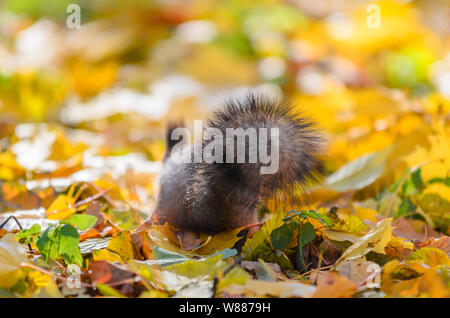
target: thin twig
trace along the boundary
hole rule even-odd
[[[50,276],[54,278],[55,279],[59,279],[67,282],[68,280],[69,279],[63,276],[55,275],[55,274],[44,269],[29,263],[23,263],[22,262],[21,267],[24,267],[32,269],[38,271],[42,273]],[[86,283],[80,281],[80,285],[84,286],[85,287],[95,288],[95,286],[90,284]]]
[[[313,269],[300,275],[299,278],[307,275],[313,273],[311,272],[320,271],[326,269],[328,269],[334,267],[334,263],[333,265],[330,265],[318,268],[317,269]]]
[[[23,230],[23,228],[19,221],[18,220],[15,216],[10,216],[1,224],[0,225],[0,229],[2,229],[12,218],[15,221],[18,226],[20,230]],[[32,248],[30,243],[27,244],[30,251],[31,252],[32,252]]]

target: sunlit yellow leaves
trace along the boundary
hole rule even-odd
[[[120,232],[118,235],[111,239],[108,245],[108,249],[116,253],[121,256],[124,261],[128,261],[128,260],[133,258],[133,246],[132,246],[130,233],[127,231],[123,231],[125,232]]]
[[[319,128],[329,131],[338,131],[342,129],[343,125],[339,119],[340,116],[344,116],[354,107],[354,97],[347,91],[343,90],[336,92],[325,93],[318,95],[299,95],[294,97],[292,103],[298,107],[298,109],[303,111],[314,120]]]
[[[17,163],[14,156],[11,152],[1,152],[0,155],[0,180],[9,181],[11,181],[18,177],[22,173],[24,169],[18,164]]]
[[[329,229],[336,231],[357,234],[363,234],[369,227],[368,225],[364,224],[364,223],[359,217],[352,215],[347,215],[349,216],[344,216],[340,218],[336,217],[331,219],[333,226]]]
[[[11,87],[7,88],[0,88],[0,95],[6,103],[7,109],[17,113],[19,109],[19,115],[21,118],[30,119],[36,121],[43,121],[52,110],[63,101],[67,91],[64,83],[59,77],[48,73],[29,70],[30,71],[22,71],[15,74],[9,79],[11,82]]]
[[[428,34],[421,34],[423,30],[419,23],[419,19],[414,11],[410,9],[409,5],[389,0],[376,2],[376,7],[367,8],[367,5],[361,5],[358,9],[353,12],[350,21],[346,20],[340,21],[329,21],[328,28],[331,39],[335,40],[340,50],[351,56],[364,56],[382,49],[409,42],[413,42]],[[371,28],[367,23],[377,23],[377,18],[380,23],[378,27],[374,24]],[[398,19],[399,15],[403,19]],[[396,33],[391,31],[396,29]]]
[[[411,260],[417,260],[422,261],[426,264],[432,267],[442,265],[450,266],[450,262],[449,258],[446,253],[441,250],[437,248],[431,247],[424,247],[414,252],[408,259]]]
[[[197,51],[191,56],[188,58],[183,60],[180,68],[183,72],[188,74],[201,81],[206,83],[219,85],[224,83],[238,85],[248,85],[253,83],[257,80],[256,67],[252,62],[239,57],[217,46],[208,46]],[[222,63],[216,63],[219,59]],[[214,68],[214,72],[210,71]]]
[[[15,285],[22,275],[21,263],[26,261],[25,252],[25,248],[20,244],[16,241],[13,234],[7,234],[0,239],[0,287],[4,287],[9,288]]]
[[[120,263],[123,263],[128,261],[134,257],[133,245],[132,245],[130,233],[126,231],[119,233],[109,241],[107,248],[99,250],[93,252],[93,257],[95,261],[101,260],[105,260],[111,262],[116,261]]]
[[[118,66],[117,62],[113,61],[97,64],[88,64],[81,62],[73,63],[69,73],[68,74],[69,81],[74,90],[82,97],[86,97],[93,94],[100,92],[101,90],[111,86],[115,81],[117,76]]]
[[[97,250],[92,253],[94,262],[95,261],[99,261],[104,260],[112,263],[115,262],[123,263],[124,262],[121,256],[113,252],[106,249],[100,249],[102,250]]]
[[[364,208],[359,206],[355,206],[355,214],[359,219],[364,220],[370,221],[375,223],[378,221],[376,217],[377,211],[368,208]]]
[[[425,111],[433,114],[437,114],[441,113],[445,114],[450,112],[450,98],[441,95],[435,92],[436,93],[432,93],[424,98],[423,103]]]
[[[419,280],[419,284],[418,288],[419,296],[424,296],[434,298],[441,298],[450,296],[450,288],[445,286],[443,282],[442,277],[434,270],[430,268]]]
[[[437,195],[443,199],[449,202],[450,202],[450,187],[444,184],[440,183],[436,183],[429,185],[423,192],[424,195],[433,193]],[[439,207],[435,207],[435,211],[436,210],[449,211],[448,209],[440,209]]]
[[[392,130],[392,133],[399,136],[406,136],[419,127],[424,124],[423,117],[422,119],[419,115],[408,113],[405,114],[405,115],[398,119],[398,120]]]
[[[31,271],[27,276],[27,280],[30,285],[32,292],[32,297],[43,298],[54,298],[61,297],[61,295],[58,287],[51,276],[42,273],[38,271]]]
[[[422,171],[422,176],[425,182],[434,177],[445,177],[449,170],[450,164],[450,127],[441,121],[433,122],[433,133],[428,137],[430,145],[429,148],[424,148],[423,146],[419,146],[409,155],[404,158],[405,162],[411,167],[423,164]]]
[[[358,240],[343,253],[336,263],[336,265],[345,261],[356,259],[361,257],[372,251],[377,252],[375,253],[385,254],[385,248],[391,238],[392,234],[391,235],[392,229],[391,225],[392,219],[390,218],[385,218],[379,222],[365,235]]]
[[[409,264],[400,264],[397,259],[386,264],[383,271],[382,278],[381,288],[389,297],[434,297],[438,298],[447,297],[450,295],[450,289],[446,287],[441,276],[436,268],[422,267],[418,264],[413,263]]]
[[[79,143],[72,143],[65,135],[63,131],[59,130],[56,135],[56,139],[53,144],[50,158],[54,160],[65,160],[70,158],[82,152],[86,149],[86,145]]]
[[[75,185],[72,185],[69,189],[67,194],[60,194],[55,200],[48,208],[46,211],[47,218],[57,220],[66,219],[71,215],[76,212],[75,203],[80,194],[81,193],[75,193]]]

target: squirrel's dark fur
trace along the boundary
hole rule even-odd
[[[321,148],[320,138],[308,120],[295,114],[290,106],[282,104],[275,100],[264,96],[250,94],[244,99],[229,100],[220,111],[216,111],[207,126],[217,128],[226,136],[226,128],[241,128],[245,130],[250,127],[259,128],[279,128],[279,170],[274,174],[261,174],[259,156],[257,163],[248,163],[248,148],[245,163],[218,163],[179,163],[172,159],[170,153],[175,143],[170,137],[174,127],[169,127],[167,135],[167,148],[160,177],[160,186],[156,204],[155,215],[157,222],[161,224],[167,222],[181,230],[214,234],[257,222],[257,206],[277,193],[292,195],[297,185],[303,185],[314,178],[314,173],[320,165],[317,156]],[[270,132],[268,138],[268,153],[270,153]],[[209,141],[203,141],[203,146],[207,145]]]

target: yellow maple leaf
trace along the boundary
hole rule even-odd
[[[65,219],[76,212],[75,203],[81,193],[82,187],[78,192],[74,194],[75,186],[76,185],[72,184],[67,194],[60,194],[46,210],[46,215],[48,219],[59,220]]]
[[[450,164],[450,127],[448,127],[441,121],[432,123],[433,133],[428,138],[430,146],[427,148],[423,146],[417,146],[415,150],[403,158],[409,167],[414,167],[419,165],[423,165],[421,174],[424,181],[426,182],[434,177],[445,177],[449,170]]]
[[[32,271],[27,276],[27,281],[30,283],[32,291],[32,296],[40,298],[46,298],[53,297],[51,298],[61,297],[61,295],[58,287],[54,280],[51,276],[44,274],[38,271]]]

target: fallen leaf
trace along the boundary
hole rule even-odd
[[[11,288],[18,281],[22,274],[21,264],[26,261],[25,252],[25,248],[15,240],[15,235],[8,233],[0,239],[0,287]]]
[[[361,189],[371,184],[381,175],[385,168],[386,161],[391,151],[391,147],[384,150],[363,156],[345,165],[331,175],[327,177],[325,184],[331,189],[336,191],[343,192],[355,189]]]
[[[225,289],[227,293],[235,295],[242,295],[248,297],[260,297],[269,296],[285,298],[299,297],[304,298],[311,298],[316,291],[316,287],[312,285],[308,284],[300,283],[296,281],[271,282],[256,280],[248,280],[245,285],[238,285],[234,284]]]
[[[350,297],[355,293],[357,289],[357,285],[349,280],[347,277],[342,276],[335,272],[329,272],[324,275],[320,275],[317,282],[317,288],[313,296],[315,298],[346,298]]]
[[[343,253],[336,263],[336,266],[342,262],[360,258],[372,251],[382,254],[385,254],[385,250],[384,250],[392,235],[391,218],[385,218],[376,224],[374,228],[368,233],[359,239]]]

